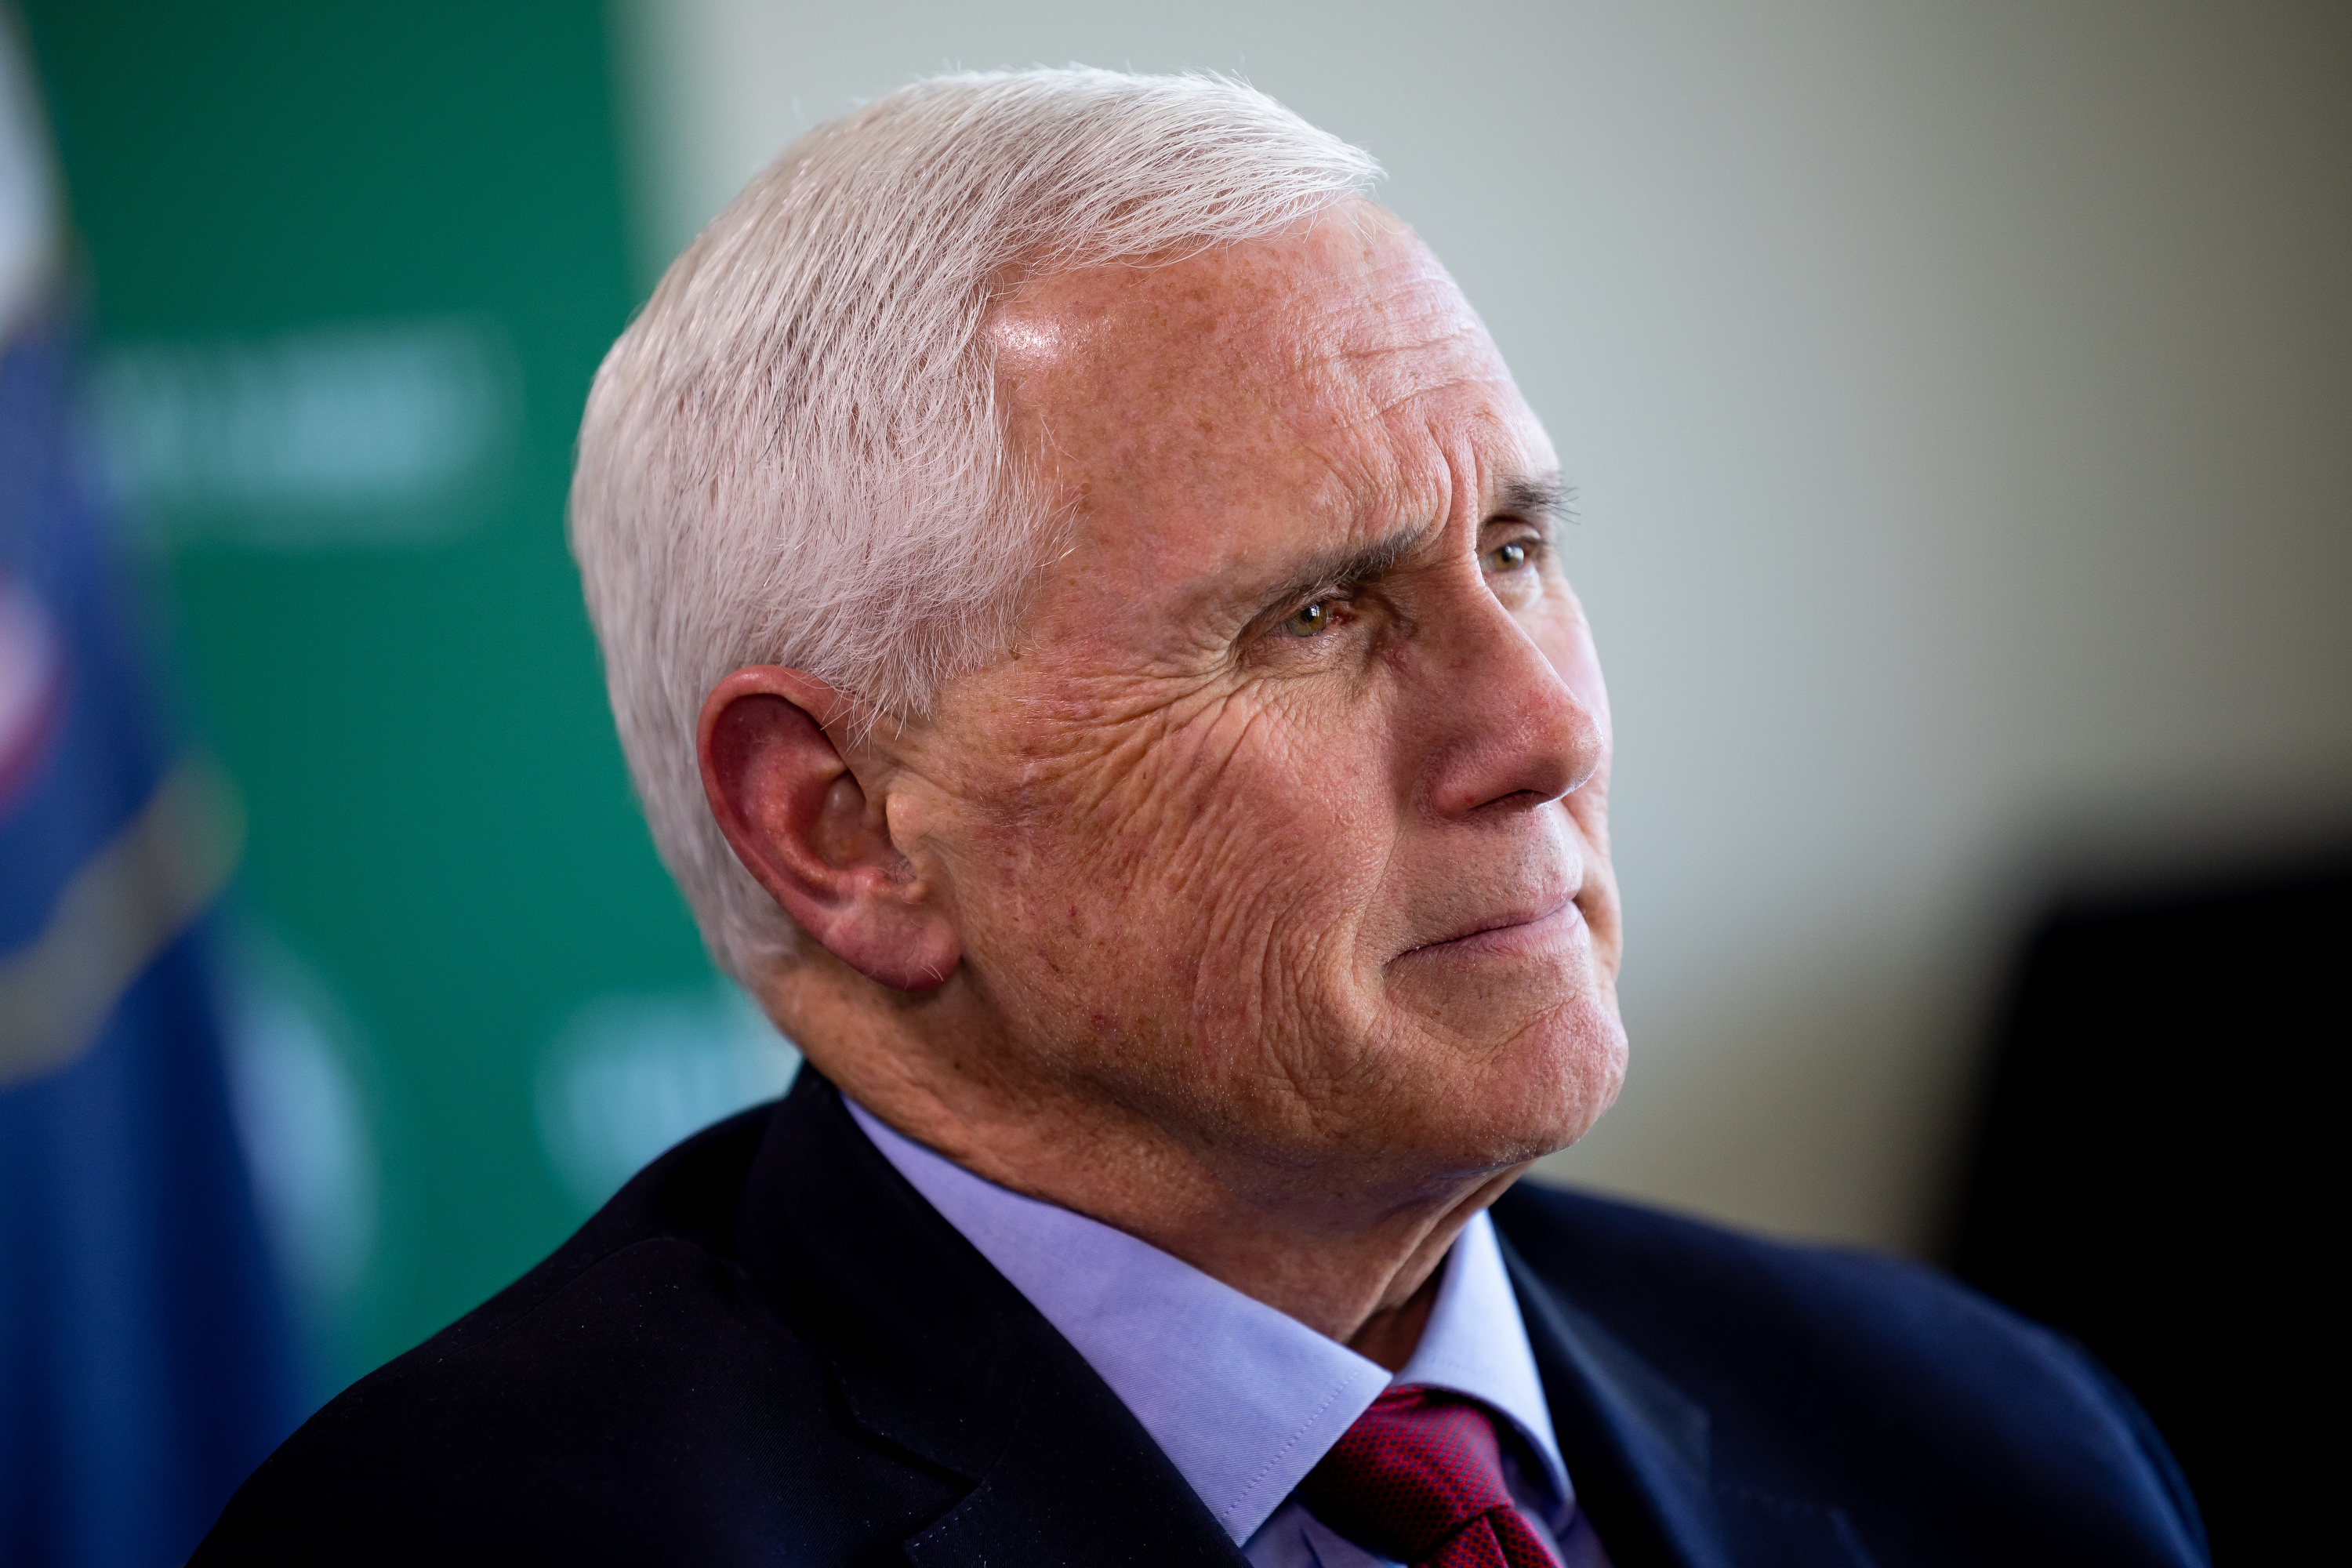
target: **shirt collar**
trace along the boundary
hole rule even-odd
[[[1138,1238],[1079,1214],[1001,1188],[897,1132],[844,1097],[855,1120],[898,1172],[1042,1312],[1129,1408],[1237,1544],[1249,1539],[1391,1379],[1377,1363]],[[1453,1247],[1423,1338],[1398,1382],[1430,1384],[1477,1397],[1507,1417],[1537,1452],[1560,1500],[1570,1495],[1530,1349],[1489,1219],[1482,1211]]]
[[[1510,1421],[1537,1456],[1550,1484],[1556,1509],[1573,1499],[1531,1348],[1490,1215],[1483,1209],[1465,1226],[1451,1249],[1427,1324],[1414,1352],[1394,1381],[1400,1384],[1425,1384],[1473,1395]]]

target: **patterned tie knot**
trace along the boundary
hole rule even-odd
[[[1381,1394],[1301,1484],[1299,1497],[1323,1523],[1370,1551],[1417,1568],[1553,1568],[1557,1561],[1517,1511],[1504,1479],[1497,1434],[1484,1408],[1465,1397],[1431,1387],[1394,1385]]]

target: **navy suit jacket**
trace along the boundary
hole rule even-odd
[[[1241,1564],[1244,1560],[1159,1447],[1066,1340],[894,1170],[849,1119],[834,1087],[805,1068],[786,1098],[712,1127],[656,1162],[549,1259],[472,1314],[349,1389],[297,1433],[241,1489],[193,1560],[201,1568],[271,1563],[974,1565]],[[1494,1208],[1571,1479],[1617,1568],[1800,1564],[2189,1564],[2207,1561],[2195,1510],[2160,1440],[2124,1394],[2077,1348],[1923,1268],[1853,1252],[1777,1246],[1643,1209],[1522,1184]]]

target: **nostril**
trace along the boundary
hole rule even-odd
[[[1481,812],[1513,813],[1537,809],[1560,797],[1531,789],[1523,789],[1499,796],[1477,808]]]

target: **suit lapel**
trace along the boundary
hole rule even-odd
[[[1001,1458],[965,1501],[907,1544],[908,1556],[921,1568],[986,1564],[1193,1564],[1239,1568],[1245,1562],[1195,1494],[1122,1405],[1110,1420],[1099,1410],[1100,1401],[1117,1399],[1066,1343],[1041,1353]]]
[[[1501,1243],[1579,1507],[1591,1520],[1615,1568],[1731,1568],[1710,1492],[1710,1423],[1708,1414],[1593,1321],[1537,1278],[1505,1237]]]
[[[1130,1564],[1237,1567],[1245,1561],[1154,1441],[1080,1355],[978,1251],[905,1182],[849,1118],[835,1089],[806,1068],[772,1120],[738,1205],[738,1247],[755,1284],[824,1355],[850,1420],[916,1462],[971,1483],[961,1500],[904,1543],[919,1568]],[[1868,1563],[1839,1511],[1746,1485],[1715,1461],[1709,1413],[1574,1301],[1537,1277],[1505,1238],[1502,1245],[1571,1480],[1616,1568],[1761,1568],[1777,1563]]]
[[[974,1483],[962,1501],[907,1542],[908,1557],[927,1568],[972,1564],[1236,1564],[1244,1561],[1199,1499],[1122,1403],[1042,1315],[904,1180],[851,1121],[835,1089],[806,1067],[772,1121],[738,1210],[741,1252],[755,1281],[825,1356],[852,1421],[919,1460]]]
[[[1869,1557],[1841,1510],[1749,1484],[1717,1463],[1709,1413],[1570,1298],[1538,1278],[1504,1237],[1501,1246],[1543,1383],[1563,1459],[1579,1500],[1615,1568],[1869,1568]]]

